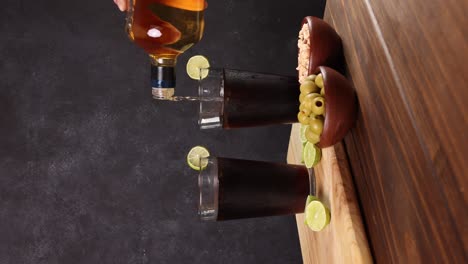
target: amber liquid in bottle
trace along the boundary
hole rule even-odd
[[[145,50],[150,56],[152,65],[151,74],[151,81],[154,99],[172,100],[175,89],[175,68],[177,56],[198,42],[202,37],[204,26],[203,12],[205,7],[205,0],[129,0],[129,9],[127,15],[127,32],[132,41]]]

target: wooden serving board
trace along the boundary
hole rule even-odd
[[[319,164],[314,168],[316,179],[316,196],[330,208],[331,216],[330,224],[325,229],[320,232],[314,232],[307,227],[304,223],[304,214],[300,214],[296,215],[297,222],[302,254],[304,263],[372,263],[372,257],[369,248],[358,204],[356,197],[345,151],[341,142],[334,146],[322,149],[322,158]],[[289,164],[301,164],[302,144],[299,137],[300,124],[293,124],[290,139],[287,159]]]

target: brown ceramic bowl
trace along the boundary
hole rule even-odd
[[[357,98],[354,89],[348,80],[342,75],[336,71],[326,66],[321,66],[315,69],[315,74],[322,73],[323,77],[325,93],[325,115],[323,131],[320,138],[320,141],[317,145],[321,148],[331,146],[342,140],[349,130],[353,127],[357,117]]]
[[[341,69],[343,64],[342,60],[343,56],[342,45],[341,39],[335,30],[327,23],[321,19],[316,17],[308,16],[303,19],[302,24],[307,24],[310,32],[310,53],[308,71],[308,75],[312,74],[318,66],[328,66],[337,69]]]

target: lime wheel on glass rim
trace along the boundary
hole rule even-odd
[[[198,171],[205,168],[207,165],[207,161],[205,160],[201,161],[201,158],[206,158],[210,156],[209,152],[205,147],[201,146],[196,146],[191,149],[187,155],[187,164],[193,169]]]
[[[195,80],[201,80],[207,77],[209,72],[208,68],[210,67],[210,64],[208,60],[205,56],[199,55],[195,55],[188,60],[186,67],[186,71],[189,77]],[[203,69],[205,70],[200,70]]]

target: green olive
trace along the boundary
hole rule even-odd
[[[301,103],[299,109],[302,112],[307,116],[309,116],[311,114],[311,110],[310,108],[306,108],[304,103]]]
[[[324,121],[324,115],[317,115],[315,114],[311,111],[310,115],[309,113],[309,118],[319,119],[323,121]]]
[[[325,111],[325,101],[323,97],[319,96],[314,98],[313,97],[313,102],[311,108],[313,114],[316,115],[323,115]]]
[[[304,78],[305,81],[314,81],[316,77],[316,76],[317,75],[314,74],[310,75]]]
[[[298,120],[301,124],[306,125],[307,125],[309,121],[309,117],[302,112],[299,112],[297,116],[298,118]]]
[[[320,97],[320,94],[316,93],[310,93],[305,96],[303,100],[303,105],[304,103],[305,107],[312,110],[314,103],[314,98],[319,97]]]
[[[320,88],[316,86],[316,84],[312,81],[305,81],[300,85],[300,89],[301,93],[305,93],[306,94],[318,92],[320,91]]]
[[[318,135],[321,135],[323,130],[324,121],[322,119],[318,118],[310,118],[309,121],[309,129],[314,133]]]
[[[307,94],[303,93],[301,93],[299,97],[299,101],[301,104],[304,100],[304,99]]]
[[[305,136],[307,140],[313,144],[315,144],[319,142],[320,140],[320,135],[314,133],[310,128],[311,127],[307,127],[305,132]]]
[[[321,73],[320,74],[319,73],[315,79],[315,83],[318,87],[323,88],[324,86],[323,81],[323,77]]]
[[[323,97],[325,94],[325,88],[322,88],[320,92],[320,93]]]
[[[319,119],[324,122],[324,115],[313,115],[313,112],[310,117],[312,118]]]

